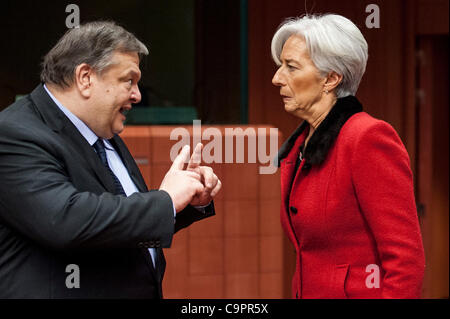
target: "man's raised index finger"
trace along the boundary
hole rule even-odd
[[[195,148],[191,157],[188,165],[188,169],[190,168],[194,168],[198,167],[201,163],[201,156],[203,145],[202,143],[198,143]]]

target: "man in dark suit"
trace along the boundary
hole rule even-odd
[[[161,286],[166,262],[161,249],[170,247],[173,233],[198,220],[214,215],[212,199],[222,186],[211,168],[199,165],[201,145],[197,146],[189,161],[189,147],[185,146],[162,181],[159,190],[148,190],[136,164],[124,143],[117,134],[123,130],[124,113],[141,99],[137,84],[140,78],[139,62],[142,56],[148,54],[147,48],[129,32],[112,22],[93,22],[67,32],[44,58],[40,85],[29,95],[13,104],[0,113],[0,298],[162,298]]]

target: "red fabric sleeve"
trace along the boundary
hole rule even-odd
[[[352,176],[355,191],[363,215],[375,239],[381,263],[381,272],[385,275],[381,278],[382,298],[420,298],[425,265],[424,254],[414,195],[412,174],[408,154],[396,132],[390,125],[382,121],[378,121],[362,129],[362,133],[357,138],[355,150],[351,156]]]

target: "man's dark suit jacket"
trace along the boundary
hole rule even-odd
[[[39,85],[31,94],[16,102],[0,113],[0,298],[162,298],[161,284],[165,266],[162,248],[170,247],[174,232],[208,216],[214,215],[213,205],[209,206],[205,214],[190,206],[178,213],[174,224],[172,200],[165,191],[148,191],[140,171],[124,143],[118,135],[110,140],[122,159],[133,181],[140,192],[127,197],[114,195],[114,182],[94,150],[76,128],[46,93],[43,85]],[[80,272],[80,288],[66,288],[66,279],[71,273],[65,272],[68,264],[78,265]],[[157,266],[153,267],[148,248],[157,248]]]

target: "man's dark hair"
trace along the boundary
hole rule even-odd
[[[64,88],[69,87],[74,83],[74,73],[77,66],[83,63],[90,65],[96,72],[100,74],[108,68],[112,63],[112,56],[114,52],[137,52],[140,58],[144,55],[148,55],[148,48],[132,34],[114,22],[108,21],[98,21],[84,24],[78,28],[70,29],[47,54],[44,58],[42,65],[42,69],[40,78],[43,83],[50,83]]]

